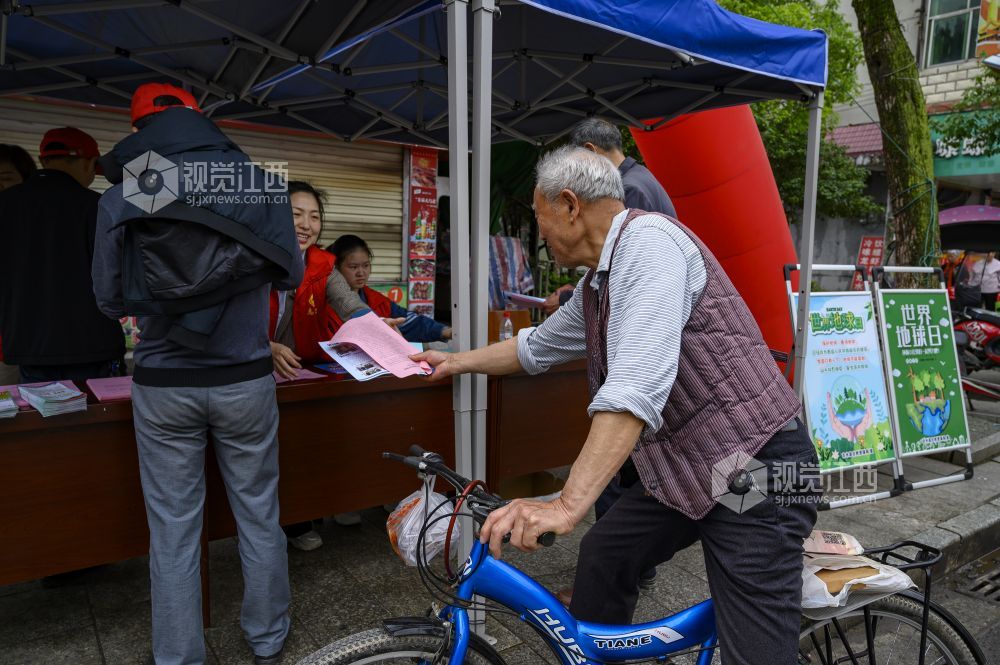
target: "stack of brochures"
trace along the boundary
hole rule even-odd
[[[9,391],[0,391],[0,418],[11,418],[15,416],[19,410],[17,405]]]
[[[32,407],[41,413],[42,417],[47,417],[86,410],[86,394],[74,388],[69,387],[61,383],[51,383],[51,384],[35,387],[29,387],[23,386],[19,388],[20,395]]]

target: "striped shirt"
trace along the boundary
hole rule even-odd
[[[700,250],[687,234],[667,219],[657,215],[643,215],[634,219],[623,234],[614,255],[613,271],[609,273],[612,251],[621,226],[627,214],[626,209],[613,219],[592,281],[588,285],[581,278],[570,301],[538,327],[520,330],[518,337],[518,356],[521,366],[530,374],[540,373],[555,365],[586,356],[586,337],[582,288],[594,288],[599,295],[604,279],[609,280],[610,315],[607,334],[608,376],[587,410],[591,417],[597,412],[629,412],[645,422],[651,433],[662,428],[662,414],[678,371],[682,332],[706,284],[707,272]]]

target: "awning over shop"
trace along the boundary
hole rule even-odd
[[[931,133],[934,152],[934,174],[937,179],[962,188],[990,190],[1000,190],[1000,154],[986,155],[984,149],[973,140],[968,139],[957,145],[951,145],[942,140],[940,133],[935,130],[932,122]],[[943,119],[952,114],[941,114],[932,117],[936,119]]]

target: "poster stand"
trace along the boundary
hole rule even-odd
[[[949,303],[947,290],[942,270],[938,267],[877,267],[872,270],[873,279],[871,285],[873,298],[877,304],[885,358],[886,374],[891,386],[893,379],[889,351],[888,332],[882,298],[884,294],[918,294],[922,293],[939,294],[944,303]],[[907,452],[903,452],[903,438],[900,425],[901,416],[895,390],[890,389],[889,393],[893,411],[897,416],[893,419],[894,437],[898,445],[897,455],[902,469],[904,457],[925,456],[929,454],[964,449],[966,453],[966,470],[962,472],[943,477],[914,482],[903,481],[903,487],[906,491],[967,480],[973,478],[974,470],[971,439],[967,437],[969,431],[967,411],[963,408],[962,413],[967,442],[962,445]],[[936,275],[940,286],[936,289],[909,289],[881,288],[879,284],[886,273],[891,274],[917,274]],[[949,304],[945,309],[947,313],[947,327],[951,334],[949,346],[952,352],[957,371],[959,364],[957,348],[954,342],[954,327]],[[961,404],[965,404],[964,390],[959,379],[959,389],[962,395]]]
[[[892,449],[893,453],[892,457],[851,466],[824,468],[821,462],[820,473],[826,475],[853,470],[863,469],[867,473],[875,474],[878,467],[887,464],[891,465],[893,485],[891,489],[862,494],[836,500],[825,500],[818,505],[818,510],[827,510],[867,503],[899,495],[903,492],[904,484],[897,443],[893,434]],[[867,267],[862,265],[816,264],[812,266],[814,272],[842,273],[848,276],[860,276],[863,283],[870,281]],[[793,329],[797,326],[796,292],[792,288],[791,274],[801,269],[798,264],[785,264],[784,269],[784,276]],[[859,291],[814,292],[810,307],[828,297],[843,297],[856,298],[866,296],[867,303],[873,314],[874,304],[870,290]],[[877,372],[885,385],[887,394],[889,385],[879,343],[881,337],[875,332],[874,347],[871,351],[877,356]],[[802,398],[804,419],[812,440],[814,432],[806,392],[807,382],[803,376]],[[891,408],[886,403],[884,406],[889,422],[893,421]],[[809,329],[807,325],[804,340],[809,340]],[[804,352],[801,357],[809,358]],[[882,427],[888,429],[884,422]],[[801,371],[796,366],[795,371]]]

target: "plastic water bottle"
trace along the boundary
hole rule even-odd
[[[501,342],[512,339],[514,335],[513,330],[513,325],[511,320],[509,311],[504,311],[504,318],[500,330],[499,338]]]

